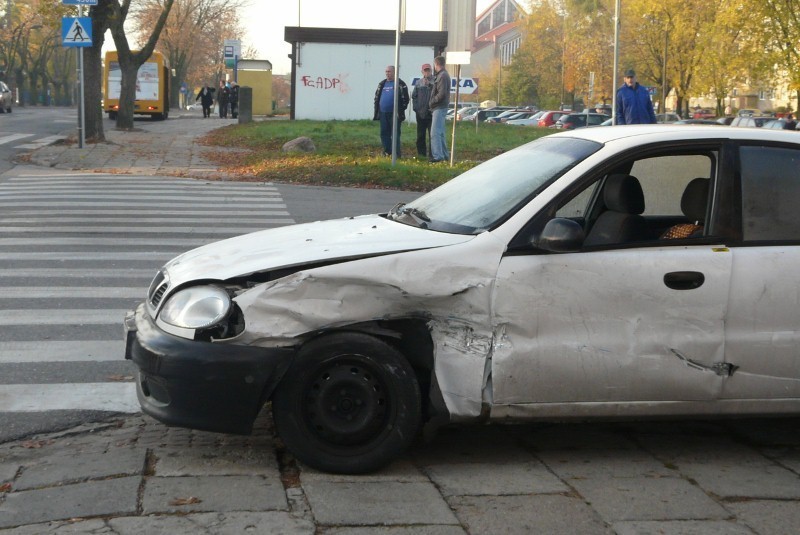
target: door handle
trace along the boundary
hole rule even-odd
[[[664,274],[664,284],[668,287],[675,290],[690,290],[698,288],[704,283],[705,279],[703,273],[692,271],[678,271]]]

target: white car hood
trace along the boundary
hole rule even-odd
[[[446,246],[470,241],[474,236],[430,231],[388,220],[378,215],[367,215],[356,217],[295,225],[260,231],[209,244],[185,253],[168,262],[166,266],[172,288],[196,279],[222,280],[266,270],[290,267],[336,259],[358,258],[381,254]]]

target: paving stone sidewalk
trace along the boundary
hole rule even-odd
[[[165,121],[155,121],[144,119],[136,119],[133,132],[116,130],[112,121],[107,120],[104,124],[106,143],[86,143],[84,148],[79,148],[72,135],[70,141],[41,148],[30,154],[30,162],[36,165],[67,170],[86,170],[103,173],[175,176],[211,179],[228,179],[234,177],[211,163],[205,156],[209,151],[228,150],[203,146],[197,143],[197,138],[214,129],[237,123],[233,120],[214,117],[203,119],[199,111],[184,111]]]
[[[358,476],[324,474],[298,464],[275,437],[266,410],[251,436],[224,435],[167,427],[145,416],[130,416],[0,445],[0,533],[20,535],[51,533],[168,534],[183,533],[412,534],[445,535],[471,533],[636,534],[643,533],[794,534],[800,524],[800,428],[798,419],[626,424],[599,424],[462,427],[443,429],[431,443],[416,442],[408,454],[378,474]]]

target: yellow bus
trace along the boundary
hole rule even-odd
[[[169,91],[170,71],[167,61],[161,53],[155,51],[146,62],[140,66],[137,75],[134,114],[149,115],[154,119],[161,120],[168,118],[169,110]],[[103,107],[110,119],[116,119],[119,108],[119,100],[122,76],[116,51],[107,51],[104,60],[104,102]]]

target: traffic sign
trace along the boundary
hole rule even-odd
[[[224,39],[224,61],[227,68],[235,68],[238,60],[241,59],[241,41],[232,39]]]
[[[64,17],[62,20],[62,45],[66,47],[92,47],[92,21],[90,17]]]
[[[85,5],[94,6],[98,4],[98,0],[62,0],[62,4],[67,5],[76,5],[80,6]]]

